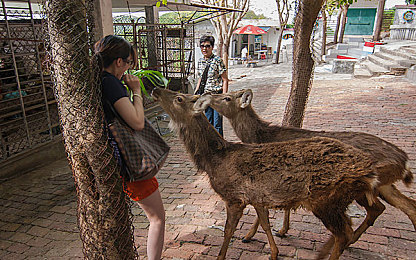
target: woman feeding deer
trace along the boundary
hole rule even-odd
[[[108,35],[95,44],[95,52],[94,56],[97,60],[101,70],[101,78],[104,112],[106,121],[110,122],[116,112],[130,128],[139,131],[145,127],[145,118],[139,78],[128,74],[124,74],[128,69],[137,65],[137,55],[131,44],[124,39],[120,37],[112,35]],[[133,201],[137,201],[140,206],[144,211],[150,223],[147,241],[147,258],[155,260],[161,258],[164,241],[165,223],[165,213],[163,204],[159,190],[157,179],[154,177],[149,179],[136,181],[125,181],[124,187],[125,191]],[[121,167],[122,177],[127,170],[116,141],[109,130],[109,140],[115,150],[114,154]],[[130,100],[129,94],[123,84],[122,79],[132,92],[133,101]]]

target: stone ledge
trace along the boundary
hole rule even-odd
[[[50,142],[38,145],[34,147],[16,155],[9,158],[3,162],[0,163],[0,183],[8,179],[16,177],[24,174],[27,172],[39,167],[41,167],[59,159],[66,157],[66,154],[61,135],[57,136]]]

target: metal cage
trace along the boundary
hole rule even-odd
[[[20,1],[19,4],[2,0],[0,11],[0,135],[0,162],[12,156],[39,144],[51,141],[54,137],[60,133],[58,113],[51,80],[42,33],[42,20],[34,19],[30,1]]]

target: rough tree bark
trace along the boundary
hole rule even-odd
[[[341,43],[343,42],[344,34],[347,21],[347,16],[348,10],[350,5],[349,4],[345,4],[343,7],[342,11],[342,15],[341,26],[339,38],[338,42]]]
[[[104,131],[103,114],[101,102],[101,89],[97,81],[98,71],[90,64],[90,48],[94,38],[92,34],[94,28],[93,1],[77,0],[70,1],[56,0],[45,1],[48,29],[51,51],[56,98],[58,105],[64,142],[69,162],[72,168],[77,194],[77,201],[78,221],[85,259],[135,259],[137,256],[135,251],[131,227],[129,207],[126,196],[123,191],[118,166],[112,154],[112,149],[108,143],[107,136]]]
[[[280,60],[280,53],[282,40],[283,34],[283,29],[280,28],[278,34],[277,42],[276,55],[275,63],[278,64]]]
[[[287,24],[289,18],[290,4],[288,0],[276,0],[277,8],[279,19],[279,31],[277,41],[276,57],[275,62],[277,64],[279,63],[280,55],[281,44],[282,40],[283,32]]]
[[[375,41],[379,41],[382,27],[383,16],[384,14],[385,0],[379,0],[378,8],[377,10],[376,27],[374,32],[373,39]]]
[[[338,39],[340,26],[342,14],[342,10],[340,8],[338,11],[337,17],[337,21],[334,33],[334,40],[333,40],[336,45],[338,43]]]
[[[322,38],[321,55],[321,60],[323,55],[324,56],[326,53],[326,49],[327,31],[327,21],[326,4],[324,4],[321,11],[322,13],[322,22],[323,26],[322,30]]]
[[[319,12],[321,9],[324,0],[301,0],[295,22],[294,46],[292,80],[291,89],[282,124],[286,126],[301,127],[308,97],[312,81],[312,73],[314,65],[310,48],[310,43],[312,31]]]

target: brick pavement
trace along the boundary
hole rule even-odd
[[[64,159],[45,167],[34,170],[24,175],[0,184],[0,259],[81,259],[82,251],[76,221],[76,199],[72,175]],[[398,145],[408,153],[412,161],[412,170],[416,173],[416,86],[399,77],[348,80],[349,76],[327,74],[323,72],[316,75],[303,127],[318,130],[345,130],[362,131],[374,134]],[[158,176],[166,211],[167,229],[163,259],[215,259],[222,242],[222,231],[225,221],[225,211],[224,204],[211,188],[206,173],[197,173],[182,144],[174,135],[169,138],[172,150],[165,166]],[[413,259],[416,252],[416,234],[410,221],[403,213],[386,204],[387,209],[358,241],[345,252],[341,259]],[[290,66],[273,65],[254,69],[237,68],[230,71],[233,79],[230,89],[252,88],[254,93],[253,105],[262,117],[275,123],[280,123],[289,91]],[[286,238],[275,238],[280,251],[280,259],[312,259],[329,234],[320,222],[309,212],[300,210],[292,214],[291,228]],[[247,207],[228,250],[227,259],[268,259],[270,251],[265,234],[261,231],[257,233],[253,242],[245,244],[240,241],[256,217],[253,207]],[[134,215],[135,237],[140,255],[144,256],[148,223],[142,211],[135,205],[132,209]],[[363,210],[354,205],[350,211],[355,224],[363,219]],[[398,183],[399,190],[416,200],[416,184],[409,189]],[[279,223],[283,215],[282,211],[270,211],[271,223]],[[238,140],[225,119],[225,137],[229,140]]]

